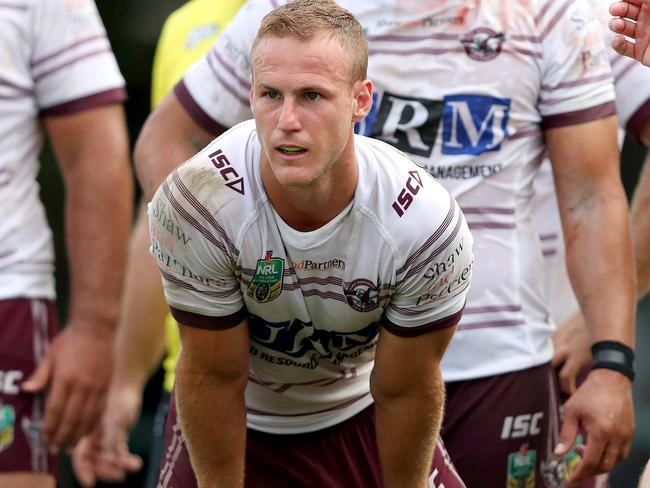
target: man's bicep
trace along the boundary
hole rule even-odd
[[[617,120],[615,116],[611,116],[579,124],[550,129],[545,132],[547,146],[553,169],[555,184],[561,210],[572,209],[588,203],[589,199],[593,196],[595,188],[602,184],[611,185],[619,180],[619,153],[617,135]]]
[[[233,379],[240,378],[247,375],[248,367],[248,361],[249,339],[247,322],[245,318],[233,327],[217,330],[206,329],[180,324],[180,336],[182,345],[180,367],[184,368],[187,373],[209,373]]]
[[[456,325],[450,327],[436,330],[414,337],[402,337],[389,332],[386,328],[382,328],[378,342],[373,371],[373,388],[381,390],[384,394],[393,395],[400,395],[409,391],[414,386],[431,380],[456,329]]]

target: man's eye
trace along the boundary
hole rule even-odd
[[[271,99],[273,100],[278,98],[279,96],[278,92],[273,91],[269,91],[265,93],[266,98]]]
[[[320,94],[319,94],[316,92],[310,91],[305,94],[306,99],[311,100],[316,100],[320,98]]]

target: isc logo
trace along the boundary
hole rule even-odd
[[[412,203],[414,197],[422,186],[422,181],[420,176],[417,171],[409,171],[409,177],[406,182],[405,187],[402,188],[397,198],[392,205],[393,208],[399,217],[402,217],[404,213]]]
[[[540,422],[544,416],[543,412],[537,412],[532,414],[523,414],[515,416],[509,416],[504,419],[501,435],[501,439],[503,440],[511,438],[521,438],[530,435],[532,436],[537,435],[541,432]]]
[[[218,169],[222,177],[225,181],[226,186],[243,195],[245,194],[244,187],[244,180],[231,165],[231,163],[221,149],[218,150],[210,154],[209,157],[214,166]]]

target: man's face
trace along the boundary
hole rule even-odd
[[[252,56],[253,84],[250,97],[258,134],[262,147],[262,163],[266,159],[274,176],[281,185],[303,187],[317,183],[322,176],[329,174],[333,167],[350,161],[353,157],[351,141],[353,123],[362,118],[369,109],[370,83],[350,82],[351,71],[350,56],[337,42],[325,36],[317,36],[309,42],[303,42],[294,38],[265,38],[257,45]],[[368,108],[361,107],[367,98]]]

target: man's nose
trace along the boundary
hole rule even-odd
[[[278,122],[278,128],[285,131],[294,131],[299,130],[301,126],[297,111],[297,106],[295,99],[284,99]]]

